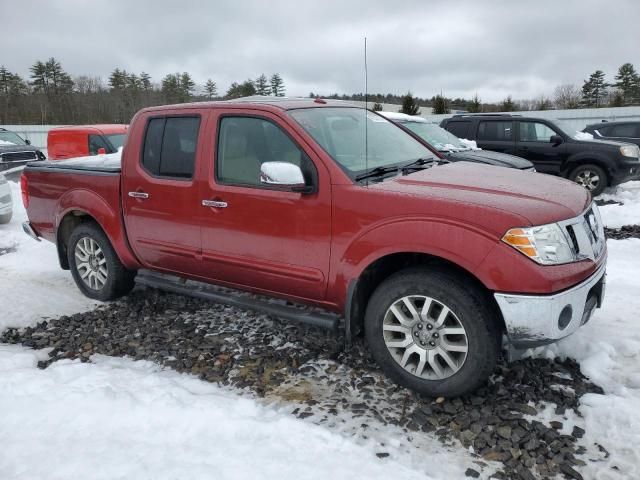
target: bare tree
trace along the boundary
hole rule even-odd
[[[556,87],[554,93],[554,103],[557,109],[574,109],[579,108],[582,97],[581,89],[576,84],[563,84]]]

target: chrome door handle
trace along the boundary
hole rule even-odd
[[[228,203],[224,201],[208,200],[202,200],[202,205],[206,207],[221,208],[227,208],[228,204]]]
[[[134,198],[143,199],[147,199],[149,198],[149,194],[145,192],[133,191],[132,192],[128,192],[128,196]]]

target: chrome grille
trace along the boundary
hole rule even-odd
[[[602,255],[605,245],[605,238],[604,229],[598,208],[594,202],[583,214],[577,217],[558,223],[565,231],[570,244],[573,250],[577,260],[588,259],[596,260]]]

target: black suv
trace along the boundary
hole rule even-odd
[[[594,138],[599,140],[602,139],[633,143],[640,146],[640,121],[618,121],[614,122],[604,122],[596,124],[587,125],[583,132],[591,134]]]
[[[38,160],[44,160],[46,157],[38,148],[31,145],[29,140],[25,140],[13,132],[0,127],[0,171],[6,171],[26,164],[26,163]]]
[[[607,140],[594,140],[584,133],[574,131],[570,128],[563,128],[560,122],[544,119],[505,114],[477,114],[475,115],[456,115],[441,122],[441,126],[460,138],[475,140],[480,148],[512,154],[525,158],[533,163],[537,171],[561,176],[577,182],[589,190],[594,196],[599,194],[607,187],[640,177],[640,149],[637,145]]]

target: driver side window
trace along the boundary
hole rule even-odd
[[[284,162],[293,164],[301,168],[305,176],[311,162],[301,149],[275,124],[267,120],[251,117],[223,117],[220,122],[219,127],[216,162],[216,179],[222,183],[226,184],[261,187],[260,174],[261,165],[266,162]]]

